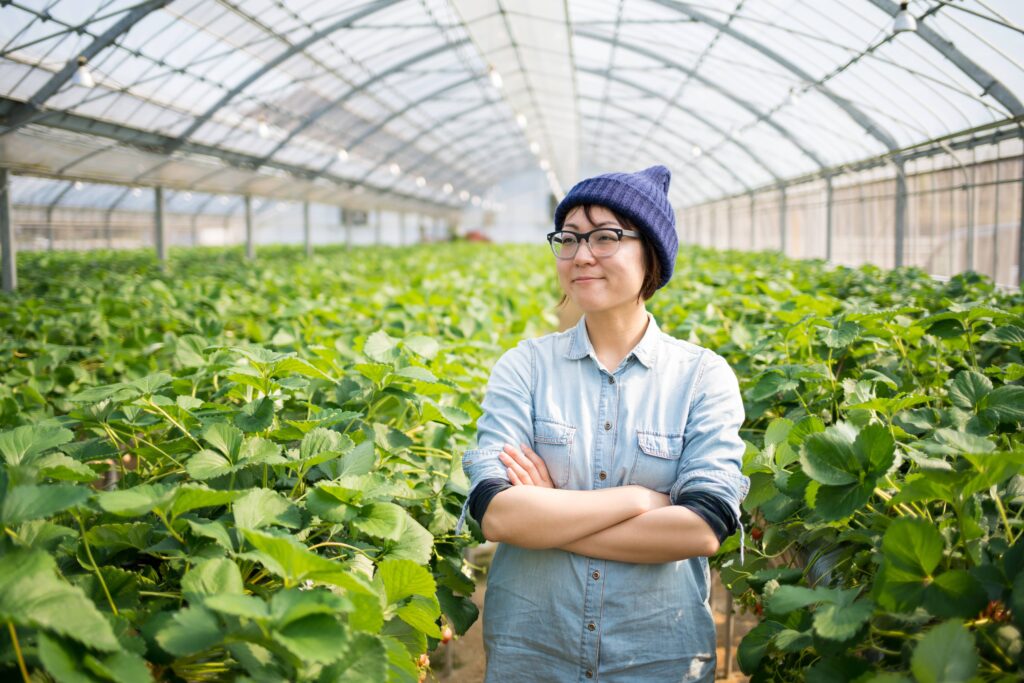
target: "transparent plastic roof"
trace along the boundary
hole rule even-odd
[[[66,178],[82,177],[208,193],[243,192],[344,198],[358,187],[376,197],[457,209],[511,173],[538,166],[547,171],[556,194],[586,174],[664,164],[673,171],[672,200],[686,206],[810,174],[1024,116],[1024,3],[1019,0],[913,0],[917,32],[892,32],[898,3],[887,0],[567,0],[394,0],[318,2],[314,0],[14,0],[0,6],[0,164]],[[61,148],[42,149],[40,129],[61,130]],[[84,55],[86,74],[76,67]]]

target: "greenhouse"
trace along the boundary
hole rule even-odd
[[[10,681],[703,681],[1019,682],[1024,663],[1024,2],[1005,0],[1,0],[0,21],[0,676]]]

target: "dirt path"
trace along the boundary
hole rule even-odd
[[[481,613],[477,621],[464,636],[458,637],[447,645],[429,654],[434,673],[427,680],[442,683],[483,683],[486,663],[482,639],[482,627],[485,579],[479,578],[477,588],[472,598]],[[728,683],[744,683],[750,679],[740,672],[738,665],[733,658],[731,675],[726,677],[726,610],[728,594],[718,579],[717,574],[712,572],[712,590],[711,601],[715,617],[718,643],[716,679]],[[733,614],[733,630],[732,653],[734,658],[736,647],[747,632],[757,624],[757,618],[749,614]],[[479,561],[487,561],[485,552]]]

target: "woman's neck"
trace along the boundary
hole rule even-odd
[[[631,308],[588,313],[584,316],[588,336],[598,358],[608,371],[614,371],[623,358],[640,342],[646,331],[649,318],[645,307],[641,304]]]

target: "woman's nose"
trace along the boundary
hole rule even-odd
[[[590,247],[589,241],[585,240],[581,240],[573,259],[577,263],[589,263],[594,261],[594,257]]]

